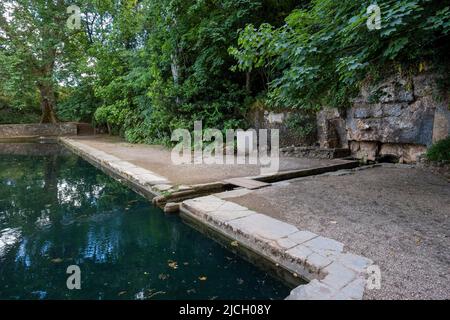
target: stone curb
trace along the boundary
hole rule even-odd
[[[364,257],[345,252],[343,244],[335,240],[323,237],[311,232],[298,229],[294,226],[223,199],[223,193],[220,198],[213,195],[187,200],[182,203],[180,209],[183,214],[238,242],[263,256],[267,259],[289,271],[296,277],[300,277],[310,282],[292,290],[286,300],[323,300],[327,299],[340,300],[359,300],[363,298],[366,281],[366,269],[374,262]]]
[[[78,155],[98,165],[102,168],[110,171],[122,178],[127,180],[145,189],[149,192],[156,196],[163,194],[165,192],[171,192],[180,188],[172,186],[169,180],[164,177],[158,175],[151,171],[135,165],[127,161],[122,160],[112,155],[105,152],[89,146],[85,144],[69,138],[61,137],[59,141]]]

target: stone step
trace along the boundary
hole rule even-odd
[[[233,179],[228,179],[224,180],[225,183],[234,185],[236,186],[245,188],[251,190],[259,189],[265,187],[270,186],[270,183],[263,182],[246,178],[231,178]]]

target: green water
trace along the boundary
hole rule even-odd
[[[35,156],[25,155],[0,155],[0,242],[0,274],[0,299],[279,299],[287,296],[289,289],[278,281],[183,223],[179,217],[168,217],[142,197],[104,174],[80,158],[70,154],[62,154],[58,149],[58,155]],[[66,270],[69,265],[79,265],[81,272],[81,290],[68,290],[66,283],[67,277]]]

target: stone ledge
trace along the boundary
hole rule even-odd
[[[219,194],[220,197],[213,195],[183,201],[180,208],[182,214],[204,225],[252,250],[275,264],[280,266],[292,273],[295,277],[299,276],[311,282],[294,289],[287,299],[293,300],[302,299],[362,299],[366,282],[365,277],[367,267],[373,263],[370,259],[344,252],[344,245],[332,239],[326,238],[305,230],[299,230],[294,226],[220,198],[223,194]]]
[[[141,188],[145,188],[149,192],[156,196],[157,196],[164,192],[170,192],[174,188],[167,179],[156,174],[151,171],[144,169],[126,161],[120,159],[103,151],[101,151],[72,139],[63,137],[58,140],[77,154],[92,162],[94,162],[102,168],[112,172],[116,175],[137,185]]]

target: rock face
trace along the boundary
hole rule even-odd
[[[438,76],[430,73],[425,73],[408,79],[397,76],[392,77],[381,83],[373,86],[367,85],[362,88],[358,97],[354,101],[353,106],[344,115],[335,109],[326,109],[318,114],[319,140],[322,147],[332,147],[338,144],[349,147],[355,157],[368,160],[374,160],[380,156],[394,156],[404,163],[416,162],[419,155],[423,154],[431,144],[447,137],[450,133],[450,119],[449,98],[439,93],[437,84]],[[345,131],[344,138],[341,132]]]
[[[347,147],[347,136],[345,120],[345,113],[341,113],[340,110],[327,108],[317,114],[317,127],[319,142],[321,148],[338,148]]]

